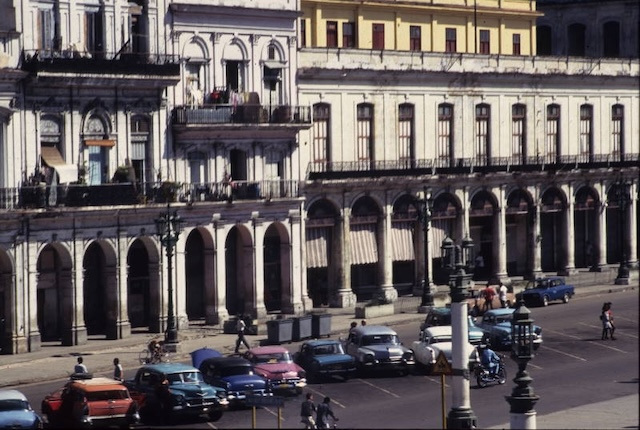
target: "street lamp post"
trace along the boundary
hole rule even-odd
[[[173,261],[174,249],[180,233],[182,224],[182,220],[177,211],[171,211],[170,204],[167,204],[166,212],[160,214],[160,216],[155,220],[158,236],[162,245],[165,249],[167,260],[168,311],[167,320],[167,325],[165,333],[165,348],[170,351],[175,352],[177,349],[179,341],[174,310],[173,293]]]
[[[453,384],[452,388],[452,407],[447,417],[448,428],[461,429],[467,429],[476,428],[477,419],[471,407],[470,396],[470,383],[469,356],[471,352],[468,348],[468,306],[466,301],[471,283],[474,266],[474,244],[472,238],[466,237],[462,240],[462,245],[456,245],[452,239],[446,236],[442,243],[443,266],[449,273],[449,281],[451,301],[452,349]]]
[[[629,189],[629,185],[620,179],[617,188],[617,194],[619,217],[619,231],[620,253],[620,261],[617,278],[615,280],[615,285],[629,285],[630,279],[630,275],[629,268],[627,264],[627,256],[625,243],[626,217],[627,208],[630,202]]]
[[[419,313],[427,313],[430,307],[434,306],[434,298],[431,286],[431,279],[429,267],[430,256],[429,253],[429,232],[431,219],[431,215],[433,208],[433,201],[430,190],[425,186],[422,191],[417,193],[415,202],[418,210],[418,218],[422,225],[424,234],[424,275],[421,281],[422,285],[422,294],[420,307],[418,308]]]
[[[535,395],[531,385],[532,379],[526,370],[527,364],[534,357],[533,346],[533,321],[530,317],[530,310],[525,306],[523,301],[520,301],[518,309],[513,312],[511,334],[513,356],[518,365],[518,372],[513,380],[516,384],[510,396],[505,396],[510,406],[510,429],[536,429],[536,412],[534,408],[535,403],[539,400],[539,396]]]

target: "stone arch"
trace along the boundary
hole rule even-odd
[[[536,211],[533,199],[530,193],[526,189],[516,187],[510,190],[507,195],[505,211],[506,223],[506,250],[507,272],[508,276],[527,275],[533,272],[533,227],[536,214]]]
[[[497,200],[492,193],[485,189],[481,189],[472,194],[469,212],[469,234],[475,245],[476,265],[474,272],[474,279],[479,280],[485,280],[490,278],[497,270],[497,258],[499,251],[499,245],[494,239],[496,232],[496,227],[498,212],[498,205]]]
[[[351,286],[359,300],[368,298],[375,292],[380,282],[379,258],[380,240],[383,233],[384,223],[380,222],[382,211],[377,201],[371,195],[363,195],[354,200],[351,211],[350,226],[350,238]]]
[[[616,183],[610,184],[606,191],[606,235],[607,239],[606,252],[607,257],[606,264],[616,264],[621,262],[621,260],[629,258],[628,237],[629,202],[631,197],[629,193],[629,188],[617,181]]]
[[[157,245],[150,237],[143,236],[132,239],[127,251],[127,290],[128,316],[132,329],[145,330],[158,333],[162,331],[162,321],[165,317],[162,308],[160,273],[160,256]]]
[[[83,260],[83,306],[84,320],[88,335],[103,335],[109,339],[117,339],[117,326],[120,303],[117,291],[117,258],[114,247],[107,240],[95,240],[90,243],[85,250]]]
[[[593,187],[589,185],[578,187],[575,193],[573,213],[574,219],[574,232],[573,236],[575,255],[575,267],[590,267],[598,262],[598,258],[597,254],[599,238],[599,225],[598,221],[600,202],[597,194]]]
[[[307,217],[305,221],[306,245],[306,270],[309,296],[312,300],[314,307],[330,304],[330,299],[335,290],[333,279],[337,276],[339,263],[335,256],[341,254],[342,250],[339,238],[343,237],[340,230],[340,207],[329,199],[323,197],[307,203],[308,207],[306,213]]]
[[[244,43],[238,38],[234,38],[224,46],[222,50],[222,57],[223,61],[246,61],[249,57],[248,50]]]
[[[435,283],[442,284],[446,284],[448,279],[448,273],[442,268],[442,252],[441,248],[442,242],[446,237],[460,239],[464,236],[463,227],[463,212],[461,203],[459,199],[455,194],[448,191],[442,191],[433,195],[433,208],[431,212],[431,241],[429,247],[429,253],[433,260],[433,272],[432,276]]]
[[[226,308],[229,315],[256,314],[256,309],[253,276],[255,270],[253,262],[253,240],[252,235],[246,225],[238,224],[230,229],[225,241],[225,269],[227,274],[226,281]]]
[[[291,243],[289,233],[284,225],[280,222],[274,222],[266,229],[264,237],[264,253],[263,257],[264,273],[264,302],[267,312],[278,311],[293,308],[292,298],[293,294],[292,288],[291,269],[291,254],[290,247]]]
[[[185,293],[186,312],[189,320],[210,320],[207,309],[214,309],[217,300],[215,272],[215,248],[213,238],[208,230],[203,227],[196,227],[190,231],[186,237],[185,246],[185,280],[186,284]]]
[[[564,239],[566,232],[566,222],[565,215],[567,208],[567,200],[565,195],[562,190],[554,186],[550,186],[541,195],[540,220],[541,242],[541,265],[542,271],[561,271],[566,263],[566,251],[564,243]]]
[[[424,265],[424,258],[420,258],[420,262],[417,261],[418,256],[422,257],[422,250],[418,245],[423,244],[422,225],[419,218],[419,208],[416,204],[416,197],[408,193],[403,193],[394,200],[392,216],[391,229],[392,282],[399,295],[410,294],[416,285],[419,285],[417,266]]]
[[[0,249],[0,354],[9,354],[17,352],[12,344],[12,339],[14,334],[23,335],[23,333],[16,333],[16,328],[14,323],[16,319],[18,310],[13,305],[17,293],[14,278],[14,268],[12,260],[4,249]]]

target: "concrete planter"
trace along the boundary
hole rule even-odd
[[[394,303],[380,305],[361,307],[355,307],[355,318],[360,318],[364,319],[389,315],[394,315]]]

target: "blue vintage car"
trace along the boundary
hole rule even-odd
[[[43,421],[39,415],[33,410],[25,395],[19,391],[11,389],[9,390],[0,390],[0,428],[7,429],[43,429]]]
[[[294,357],[294,361],[307,371],[307,378],[311,380],[318,380],[322,377],[335,376],[339,376],[346,380],[352,376],[356,369],[355,360],[352,356],[346,354],[341,343],[336,340],[324,339],[326,340],[313,340],[304,342]]]
[[[268,381],[255,373],[252,364],[245,358],[234,356],[225,357],[220,355],[219,357],[211,357],[202,361],[199,368],[206,382],[212,385],[226,390],[229,402],[233,405],[243,404],[246,399],[247,395],[263,397],[273,395],[270,391]]]
[[[396,332],[392,329],[386,326],[382,326],[367,325],[365,326],[360,326],[352,330],[346,342],[346,349],[347,353],[355,358],[356,362],[356,366],[360,371],[377,370],[375,371],[390,370],[397,371],[402,375],[408,375],[415,364],[415,359],[411,350],[403,346]]]
[[[511,333],[512,325],[512,318],[515,308],[502,308],[487,311],[476,324],[484,333],[485,342],[489,344],[493,349],[500,350],[510,349],[512,345]],[[538,325],[533,325],[533,345],[536,351],[542,342],[541,329]]]
[[[138,404],[143,421],[148,421],[154,418],[164,420],[172,420],[180,416],[191,415],[208,415],[213,422],[219,420],[229,404],[225,390],[211,385],[205,382],[199,370],[195,367],[180,363],[160,363],[145,365],[138,369],[134,379],[124,381],[132,397]],[[162,382],[166,380],[168,383],[167,387]]]
[[[547,306],[550,301],[560,300],[564,303],[568,303],[575,293],[573,285],[566,285],[564,277],[544,277],[529,281],[524,290],[516,295],[517,302],[523,299],[527,306],[539,305],[543,306]]]

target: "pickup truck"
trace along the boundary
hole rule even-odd
[[[547,306],[550,301],[560,300],[564,303],[568,303],[575,293],[573,285],[567,285],[564,278],[560,277],[546,277],[544,278],[536,278],[535,280],[529,281],[524,290],[516,295],[517,301],[524,300],[525,304],[530,306],[535,305]]]

